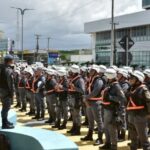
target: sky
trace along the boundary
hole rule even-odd
[[[17,10],[11,8],[12,6],[16,7],[33,9],[35,10],[26,11],[24,17],[24,49],[35,49],[36,45],[35,34],[41,35],[39,41],[39,45],[40,49],[46,49],[48,44],[47,37],[51,37],[50,42],[50,49],[56,49],[67,50],[72,49],[91,48],[91,36],[84,33],[84,23],[100,19],[109,18],[111,15],[111,0],[0,0],[0,29],[5,33],[5,37],[13,39],[16,41],[18,32],[20,38],[21,36],[21,17],[19,14],[19,30],[17,30]],[[134,12],[141,11],[142,9],[142,0],[115,0],[115,16],[121,15]],[[19,42],[15,42],[16,48],[20,48],[20,40]]]

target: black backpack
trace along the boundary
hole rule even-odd
[[[8,138],[7,139],[6,135],[2,134],[0,134],[0,150],[11,150],[10,142]]]

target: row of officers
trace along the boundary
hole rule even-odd
[[[17,103],[16,107],[21,107],[20,111],[26,111],[27,103],[29,101],[30,111],[26,115],[35,116],[31,119],[44,120],[45,114],[45,97],[48,111],[49,118],[45,123],[53,124],[52,128],[65,129],[68,119],[68,114],[71,114],[72,118],[72,128],[66,132],[72,135],[72,136],[81,134],[81,110],[85,115],[85,119],[88,124],[88,132],[86,136],[80,139],[83,141],[93,141],[94,123],[96,122],[98,130],[98,137],[94,144],[95,145],[99,145],[104,144],[98,148],[101,149],[117,150],[117,144],[120,139],[126,140],[125,139],[126,130],[128,129],[128,135],[131,140],[130,147],[131,150],[137,150],[140,145],[145,150],[150,150],[150,144],[148,140],[148,130],[150,126],[149,120],[150,116],[150,71],[148,68],[143,72],[137,70],[133,71],[123,68],[112,67],[108,68],[104,66],[93,65],[88,68],[84,67],[80,67],[76,65],[73,65],[67,70],[63,67],[56,70],[49,68],[45,68],[41,65],[34,67],[29,66],[25,67],[18,67],[13,70],[11,75],[14,82]],[[13,126],[8,123],[7,124],[4,118],[3,126],[7,128],[12,128]],[[105,135],[105,143],[103,143],[103,135]],[[5,103],[2,98],[3,105]]]

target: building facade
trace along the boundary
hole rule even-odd
[[[150,0],[142,0],[142,7],[145,9],[150,9]]]
[[[125,50],[120,46],[119,41],[126,35],[128,35],[133,40],[135,44],[134,45],[129,51],[129,61],[130,65],[137,65],[150,66],[150,10],[146,10],[144,11],[143,11],[131,14],[115,17],[115,22],[114,26],[115,30],[115,34],[114,38],[115,40],[116,60],[116,64],[120,65],[124,65],[125,61]],[[84,28],[86,33],[88,33],[92,35],[93,58],[97,63],[110,64],[111,46],[111,19],[104,19],[102,20],[86,23]]]

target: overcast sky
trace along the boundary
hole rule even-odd
[[[84,34],[84,23],[87,22],[99,19],[107,18],[111,16],[111,0],[23,0],[0,0],[0,30],[3,30],[5,32],[5,36],[16,40],[17,26],[17,14],[16,10],[9,8],[12,6],[24,8],[31,8],[36,10],[26,12],[24,18],[24,49],[35,49],[35,39],[34,34],[38,34],[42,35],[40,41],[40,48],[47,48],[47,42],[46,37],[50,36],[52,38],[50,42],[50,48],[57,49],[64,49],[87,48],[91,47],[90,43],[91,43],[90,35]],[[140,11],[142,10],[141,1],[143,0],[115,0],[115,16],[118,15]],[[20,24],[21,26],[21,19]]]

